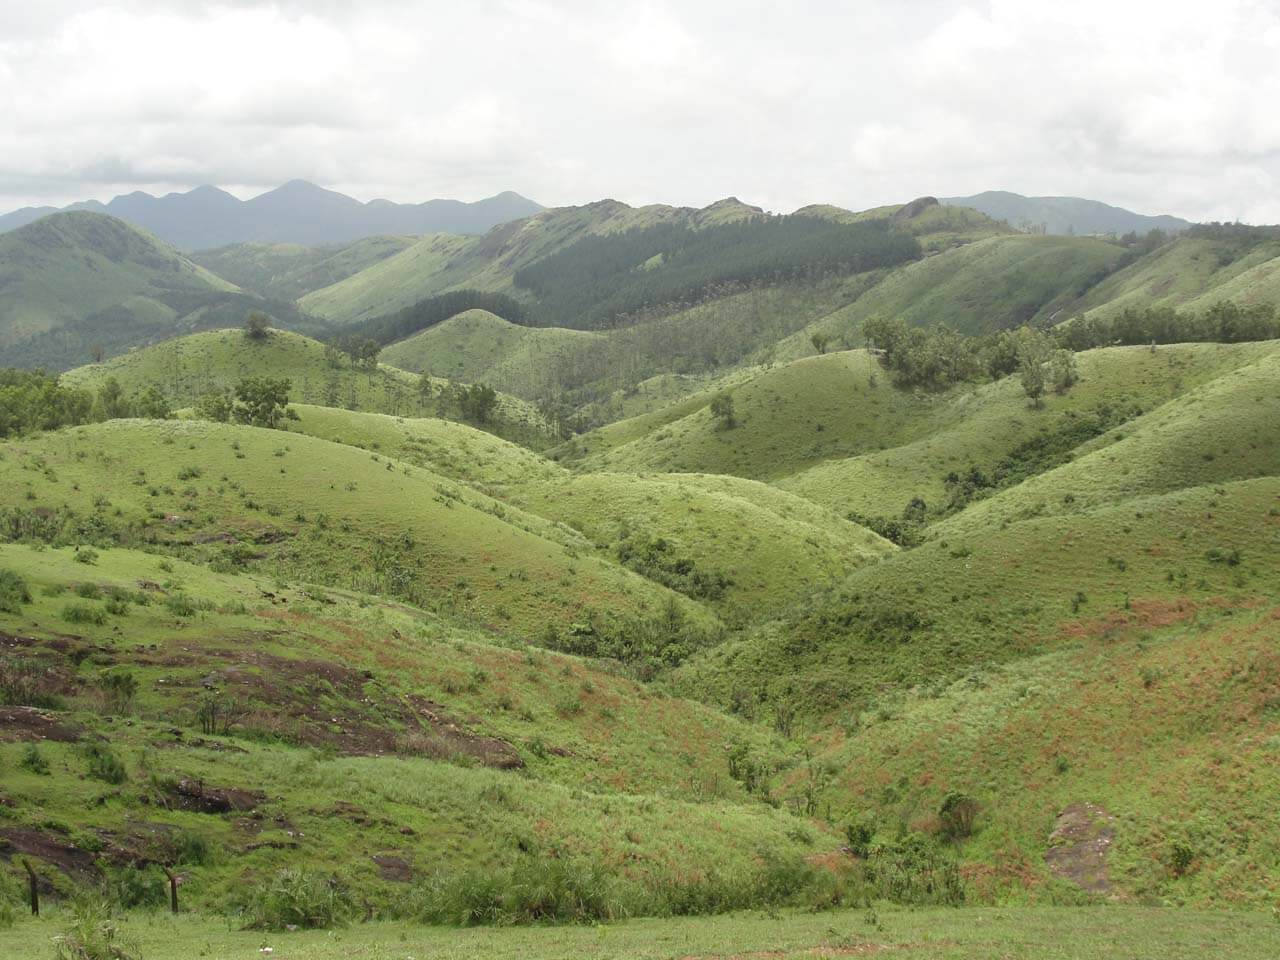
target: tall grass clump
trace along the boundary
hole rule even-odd
[[[22,605],[31,602],[31,596],[26,581],[16,573],[5,569],[0,569],[0,612],[18,614]]]
[[[304,869],[289,868],[280,871],[272,877],[245,889],[233,904],[233,910],[243,918],[246,928],[264,930],[309,929],[326,929],[343,926],[352,920],[356,912],[355,902],[349,889],[339,878]]]
[[[75,901],[71,908],[71,925],[53,938],[55,960],[138,960],[138,952],[121,937],[119,926],[107,902],[99,898],[86,896]]]

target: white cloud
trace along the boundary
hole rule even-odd
[[[818,201],[863,207],[929,193],[949,195],[994,188],[1090,196],[1151,212],[1280,222],[1279,10],[1276,4],[1220,0],[1211,14],[1188,0],[1075,0],[941,0],[769,3],[764,0],[627,0],[607,6],[580,0],[475,0],[467,5],[412,2],[124,0],[96,3],[0,4],[0,206],[58,202],[140,188],[169,190],[213,181],[249,193],[301,176],[368,198],[477,197],[512,188],[548,203],[583,202],[609,195],[633,202],[705,203],[730,193],[779,210]]]

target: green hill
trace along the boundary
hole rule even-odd
[[[264,308],[289,320],[297,319],[291,307],[268,304],[205,270],[141,230],[104,215],[86,212],[59,213],[0,236],[0,347],[9,363],[62,369],[86,361],[97,348],[109,356],[133,346],[196,329],[239,322],[249,309]]]
[[[920,496],[930,507],[941,508],[953,494],[945,480],[951,474],[965,475],[976,468],[990,479],[1004,473],[1003,483],[1015,482],[1058,465],[1073,457],[1075,449],[1113,428],[1126,430],[1135,417],[1220,376],[1276,352],[1276,344],[1187,344],[1163,346],[1156,353],[1144,347],[1119,347],[1088,351],[1077,356],[1080,381],[1064,394],[1049,394],[1040,409],[1031,408],[1016,377],[939,395],[922,416],[929,426],[920,438],[849,458],[830,460],[778,481],[778,485],[842,512],[853,510],[865,515],[898,516],[912,499]]]
[[[103,549],[87,564],[73,550],[0,545],[0,569],[22,577],[33,595],[22,607],[20,645],[7,633],[4,677],[38,676],[29,695],[46,707],[4,706],[0,732],[6,814],[0,832],[6,856],[27,856],[58,893],[100,880],[130,885],[137,902],[152,903],[164,883],[149,861],[180,862],[184,907],[223,911],[241,892],[284,866],[340,872],[359,891],[363,910],[413,910],[411,881],[502,867],[523,856],[590,861],[594,883],[631,883],[649,899],[713,877],[745,885],[759,872],[758,849],[792,864],[835,843],[790,814],[753,800],[728,773],[726,747],[741,742],[763,757],[783,758],[784,745],[747,725],[556,653],[498,648],[405,604],[254,575],[213,574],[207,568],[131,550]],[[27,735],[35,735],[44,773],[21,762]],[[103,679],[131,676],[126,696]],[[13,630],[17,620],[5,612],[0,623]]]
[[[474,383],[489,383],[504,391],[528,398],[536,397],[550,386],[549,377],[559,356],[587,357],[604,336],[586,331],[519,326],[484,310],[469,310],[385,349],[382,355],[387,362],[406,370]]]
[[[314,290],[339,282],[407,248],[415,242],[417,238],[404,236],[379,236],[365,238],[345,245],[312,247],[287,243],[244,243],[193,253],[191,259],[211,272],[243,288],[274,299],[295,300]]]
[[[563,445],[562,456],[579,458],[582,468],[618,472],[678,472],[717,473],[763,480],[779,479],[836,456],[848,456],[906,442],[927,432],[925,417],[935,399],[895,389],[863,350],[808,357],[781,366],[744,371],[657,412],[608,426]],[[733,398],[735,426],[726,428],[710,414],[710,402],[723,391]]]
[[[1079,308],[1088,312],[1109,315],[1127,307],[1139,308],[1165,306],[1181,309],[1197,309],[1225,299],[1246,303],[1257,302],[1280,303],[1280,295],[1273,294],[1269,279],[1276,268],[1276,258],[1280,256],[1280,242],[1264,240],[1242,242],[1242,238],[1197,231],[1167,243],[1101,282],[1082,299]]]
[[[422,397],[417,376],[383,363],[373,370],[353,365],[345,358],[332,359],[322,343],[294,333],[273,329],[265,340],[252,340],[239,329],[223,329],[171,340],[97,364],[69,371],[62,376],[68,384],[95,388],[112,376],[130,393],[154,383],[177,406],[191,405],[206,392],[232,387],[242,377],[267,376],[291,379],[291,398],[299,402],[407,416],[459,415],[450,405],[443,380],[436,383],[431,399]],[[509,396],[499,396],[490,430],[535,446],[546,445],[551,436],[544,420],[530,404]]]
[[[839,580],[857,566],[877,560],[896,548],[871,532],[807,502],[756,482],[720,477],[594,473],[574,478],[571,482],[549,482],[526,487],[512,499],[533,512],[562,521],[587,536],[603,552],[644,575],[702,601],[730,622],[758,620],[808,595],[813,588]]]
[[[52,512],[34,523],[62,528],[95,523],[112,543],[150,542],[209,562],[266,564],[289,576],[406,599],[492,628],[528,636],[545,625],[560,629],[589,616],[656,616],[671,601],[695,622],[710,622],[694,604],[614,564],[594,558],[588,544],[571,531],[498,502],[432,472],[351,447],[296,434],[197,421],[116,421],[68,430],[4,448],[2,505],[11,510]]]
[[[1012,328],[1028,322],[1046,323],[1072,309],[1078,300],[1122,262],[1123,247],[1094,238],[1012,235],[994,236],[964,244],[898,268],[844,310],[818,322],[806,334],[821,332],[850,341],[861,320],[878,315],[900,317],[917,326],[942,324],[970,334]]]
[[[695,227],[725,223],[760,215],[758,210],[739,203],[722,201],[700,211],[659,205],[633,208],[611,199],[577,207],[554,208],[526,219],[500,225],[479,239],[440,235],[425,238],[404,251],[348,279],[308,294],[299,301],[303,310],[342,323],[372,318],[396,311],[438,293],[461,288],[509,292],[516,271],[587,236],[614,234],[664,223],[685,223]]]

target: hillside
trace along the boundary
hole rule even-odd
[[[417,376],[384,364],[372,370],[354,364],[344,357],[331,357],[320,342],[294,333],[274,329],[264,341],[252,340],[240,329],[223,329],[174,339],[97,364],[71,370],[62,376],[67,384],[95,389],[109,378],[115,378],[128,394],[154,383],[176,407],[191,405],[205,393],[232,388],[242,377],[261,376],[291,379],[291,398],[299,402],[408,416],[441,415],[460,416],[447,396],[445,381],[435,383],[431,398],[423,397]],[[510,396],[499,396],[488,428],[501,435],[513,437],[536,446],[545,446],[550,437],[543,418],[527,403]]]
[[[875,315],[901,318],[920,326],[944,325],[971,334],[1016,327],[1024,323],[1046,323],[1065,318],[1076,302],[1120,264],[1125,250],[1102,239],[1018,235],[995,236],[965,244],[898,268],[845,309],[819,321],[804,333],[803,339],[818,331],[854,344],[859,322]]]
[[[304,310],[341,323],[379,316],[410,305],[429,296],[452,289],[467,288],[495,291],[509,291],[515,271],[587,237],[613,235],[666,223],[683,223],[695,228],[733,222],[758,216],[758,210],[736,202],[722,201],[701,210],[656,205],[634,208],[610,199],[582,206],[550,209],[525,219],[495,227],[482,238],[428,237],[398,255],[357,276],[309,294],[299,302]]]
[[[1005,221],[1019,229],[1040,230],[1051,235],[1123,234],[1134,232],[1144,234],[1152,230],[1161,230],[1170,233],[1182,232],[1191,225],[1188,221],[1169,215],[1147,216],[1097,201],[1075,197],[1028,197],[1006,191],[989,191],[972,196],[941,199],[943,204],[975,209],[998,221]]]
[[[10,509],[54,511],[47,521],[55,526],[97,522],[103,539],[126,544],[145,540],[181,555],[228,564],[265,562],[288,576],[399,598],[456,615],[489,628],[529,635],[541,628],[563,629],[580,620],[600,619],[602,631],[626,617],[656,616],[671,602],[694,622],[710,622],[697,606],[612,563],[596,559],[578,534],[500,503],[425,469],[324,440],[249,427],[193,421],[114,421],[41,437],[38,442],[5,446],[3,506]]]
[[[383,235],[436,233],[481,234],[498,224],[536,214],[542,206],[510,191],[471,204],[453,200],[434,200],[416,204],[398,204],[381,198],[365,203],[305,181],[295,180],[244,201],[212,185],[158,197],[140,191],[116,197],[107,204],[91,201],[73,204],[65,209],[108,214],[139,227],[183,250],[203,250],[239,243],[283,243],[313,245],[348,243],[362,238]],[[27,208],[0,217],[0,233],[56,212],[53,208]]]
[[[111,217],[80,212],[60,214],[0,236],[0,345],[9,363],[62,369],[86,361],[97,347],[109,356],[132,346],[195,329],[239,321],[248,310],[258,308],[281,312],[278,305],[268,304],[198,266],[149,235]],[[292,307],[282,310],[285,320],[293,318]]]
[[[635,884],[626,901],[671,895],[712,875],[743,884],[762,871],[755,852],[767,847],[781,864],[834,846],[834,839],[749,796],[727,771],[726,746],[742,742],[763,758],[784,759],[782,742],[697,704],[669,697],[575,659],[532,649],[504,649],[402,603],[251,574],[213,573],[201,566],[125,549],[103,549],[87,564],[71,548],[42,550],[0,545],[0,568],[22,577],[33,595],[19,619],[0,613],[6,676],[37,676],[38,696],[58,710],[4,706],[0,737],[6,815],[0,833],[5,854],[33,857],[53,893],[98,880],[133,884],[135,904],[153,904],[160,887],[134,862],[180,861],[184,907],[216,911],[283,866],[341,871],[380,915],[413,910],[414,881],[503,867],[525,855],[591,862],[594,882]],[[33,735],[42,769],[23,762],[22,740]],[[104,678],[131,676],[126,695]]]
[[[528,398],[539,397],[560,357],[589,356],[604,335],[586,331],[518,326],[485,310],[469,310],[384,349],[382,356],[388,363],[409,371],[477,383],[489,383],[504,391]]]
[[[376,236],[362,239],[343,246],[307,246],[283,243],[243,243],[195,253],[191,259],[211,272],[245,289],[274,299],[295,300],[312,291],[345,279],[410,246],[416,238],[405,236]]]

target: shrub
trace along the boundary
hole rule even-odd
[[[41,753],[37,745],[33,743],[27,743],[18,762],[21,768],[38,775],[49,775],[49,765],[47,760]]]
[[[107,880],[107,887],[111,903],[121,910],[162,907],[168,903],[168,890],[166,877],[157,868],[130,864],[109,872]]]
[[[82,563],[88,565],[96,564],[99,554],[91,548],[86,547],[84,548],[77,548],[74,555],[76,562]]]
[[[181,865],[202,866],[210,864],[214,861],[213,849],[203,835],[189,831],[183,831],[175,839],[176,864]]]
[[[25,580],[19,575],[8,570],[0,569],[0,612],[16,614],[20,612],[20,606],[31,602],[31,596]]]
[[[88,604],[78,604],[72,603],[64,606],[61,612],[62,619],[68,623],[81,624],[104,625],[108,619],[106,609]]]
[[[127,778],[127,773],[123,763],[108,746],[100,742],[93,742],[86,746],[84,751],[88,766],[88,775],[93,778],[115,786],[124,783]]]
[[[38,661],[23,659],[15,659],[8,662],[0,662],[0,705],[13,706],[31,706],[46,709],[62,709],[63,705],[61,698],[41,688],[44,672]]]
[[[122,940],[116,920],[112,916],[109,905],[102,899],[85,897],[73,903],[71,927],[54,937],[55,960],[137,960],[137,953]]]
[[[99,686],[107,695],[109,704],[114,711],[125,712],[131,704],[138,690],[138,683],[135,675],[126,670],[114,670],[103,673],[99,678]]]
[[[965,893],[957,862],[941,848],[935,840],[920,834],[911,834],[898,841],[873,848],[865,864],[865,880],[874,896],[902,905],[917,906],[942,905],[956,906],[964,903]]]
[[[972,835],[979,808],[978,802],[968,795],[958,791],[951,791],[946,795],[939,811],[939,821],[943,834],[951,840],[964,839]]]
[[[246,889],[235,905],[249,929],[282,930],[290,928],[313,929],[327,929],[345,925],[355,915],[355,904],[349,889],[335,876],[326,876],[313,871],[292,868],[282,870],[273,877]]]
[[[182,480],[196,479],[202,476],[202,468],[195,465],[189,465],[180,469],[177,474],[177,479]]]
[[[407,913],[420,922],[461,926],[526,924],[539,922],[584,923],[622,918],[627,915],[616,881],[591,862],[524,856],[505,871],[474,869],[451,875],[438,875],[413,890],[406,902]]]

